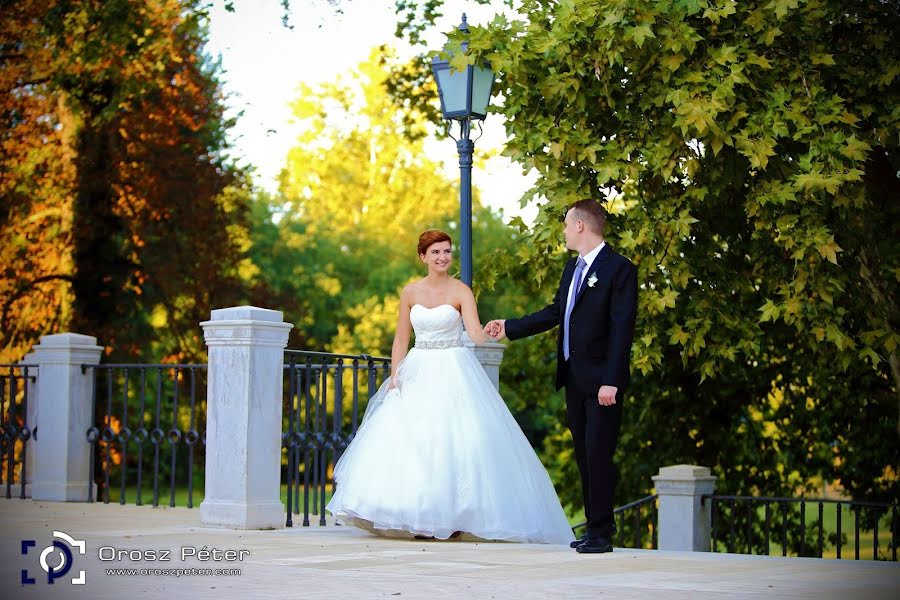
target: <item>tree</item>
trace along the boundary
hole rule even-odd
[[[383,88],[387,71],[382,62],[385,49],[374,49],[371,57],[346,78],[314,88],[304,86],[292,106],[302,128],[297,146],[290,151],[281,178],[280,196],[273,199],[271,217],[255,238],[252,255],[288,316],[298,326],[290,345],[320,350],[329,344],[341,326],[349,327],[359,307],[393,293],[417,271],[420,264],[415,249],[419,233],[428,228],[451,229],[458,196],[453,184],[440,174],[441,166],[426,157],[421,137],[412,140],[402,135],[407,126],[425,127],[422,118],[391,103]]]
[[[0,11],[0,161],[0,268],[0,335],[2,342],[0,361],[18,360],[41,334],[55,331],[68,320],[71,309],[70,291],[72,268],[70,252],[72,212],[66,196],[74,186],[76,176],[71,155],[71,117],[67,110],[58,110],[54,97],[39,92],[46,86],[47,75],[34,66],[51,60],[51,49],[40,41],[40,32],[32,23],[42,12],[41,2],[4,3]]]
[[[9,3],[3,6],[4,50],[2,75],[5,94],[3,163],[12,167],[3,181],[4,215],[2,234],[11,255],[3,281],[4,350],[13,358],[40,335],[63,327],[92,334],[119,356],[136,356],[149,352],[146,341],[167,332],[152,352],[179,359],[203,353],[195,323],[208,316],[211,305],[239,296],[241,219],[244,208],[243,183],[227,158],[222,100],[215,74],[218,67],[203,54],[204,35],[196,1],[162,0],[140,4],[117,0],[102,2]]]
[[[557,3],[523,2],[521,22],[498,17],[486,27],[472,27],[468,60],[488,59],[501,74],[510,157],[540,174],[531,196],[548,198],[524,248],[538,278],[559,270],[553,245],[558,219],[567,204],[582,197],[605,197],[612,216],[608,239],[638,265],[641,284],[638,333],[632,360],[639,374],[628,403],[644,439],[623,440],[623,455],[647,457],[642,445],[663,440],[665,461],[699,458],[729,474],[728,485],[736,490],[794,490],[822,475],[837,477],[851,494],[897,497],[897,451],[872,446],[896,425],[900,376],[897,360],[900,251],[898,229],[898,96],[900,11],[896,2],[839,2],[786,0],[751,2],[684,0],[591,2],[572,0]],[[747,475],[769,451],[781,472]],[[776,427],[778,442],[750,431],[771,426]]]

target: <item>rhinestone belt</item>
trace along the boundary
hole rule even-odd
[[[451,340],[446,340],[424,341],[416,340],[414,347],[421,349],[445,349],[464,346],[461,339],[449,339]]]

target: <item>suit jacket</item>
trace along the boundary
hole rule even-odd
[[[635,327],[637,303],[637,278],[635,266],[627,259],[614,251],[606,244],[582,278],[582,291],[573,308],[570,320],[570,358],[576,386],[585,394],[595,395],[603,384],[615,386],[621,390],[627,386],[630,378],[629,360]],[[516,319],[508,319],[505,324],[506,335],[511,340],[537,334],[559,325],[556,388],[560,389],[567,382],[563,347],[563,324],[569,288],[574,274],[576,257],[567,262],[557,291],[552,303],[532,314]],[[597,277],[594,286],[587,285],[592,276]]]

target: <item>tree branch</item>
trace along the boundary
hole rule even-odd
[[[20,298],[40,284],[48,281],[59,280],[68,281],[70,284],[74,282],[74,278],[71,275],[58,274],[54,275],[49,275],[40,277],[30,282],[11,295],[4,304],[0,317],[0,323],[4,331],[10,331],[7,322],[8,312],[14,302]]]

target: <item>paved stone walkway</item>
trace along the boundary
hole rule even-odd
[[[117,598],[214,598],[218,600],[253,598],[515,598],[654,598],[660,600],[722,598],[828,598],[857,599],[900,598],[900,564],[827,560],[619,549],[607,555],[579,555],[567,547],[498,543],[411,541],[384,539],[347,527],[300,527],[268,531],[235,531],[199,527],[199,510],[1,499],[0,504],[0,583],[3,598]],[[75,554],[72,570],[50,586],[40,564],[41,551],[51,543],[54,529],[85,541],[85,555]],[[221,560],[201,561],[190,553],[204,549],[221,551]],[[204,569],[240,569],[240,575],[204,574]],[[141,575],[140,570],[179,570],[188,573]],[[84,570],[86,585],[71,585],[70,579]],[[37,581],[32,585],[20,585],[22,569]],[[36,540],[25,556],[21,554],[21,540]],[[224,560],[228,549],[235,555],[244,550],[244,560]],[[135,569],[138,574],[108,574],[107,569]],[[60,562],[58,550],[44,559],[53,567]],[[123,551],[122,560],[99,560]],[[168,561],[157,560],[168,550]]]

